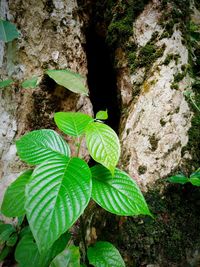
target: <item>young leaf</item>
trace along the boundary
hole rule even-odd
[[[7,188],[3,201],[2,205],[1,210],[4,215],[8,217],[17,217],[25,214],[24,203],[25,205],[25,187],[29,180],[31,176],[32,172],[32,170],[28,170],[22,174]]]
[[[19,32],[17,30],[16,26],[12,23],[8,22],[10,21],[2,20],[0,18],[0,40],[4,41],[5,42],[9,42],[17,38],[18,38],[19,34]]]
[[[63,157],[63,155],[68,156],[70,156],[70,150],[68,145],[55,131],[51,130],[41,129],[43,130],[36,130],[24,135],[21,139],[16,142],[17,149],[19,157],[26,162],[30,164],[36,165],[54,158]]]
[[[107,110],[105,111],[101,111],[97,112],[96,117],[95,118],[99,120],[104,120],[108,119],[108,115]]]
[[[14,227],[10,224],[2,224],[4,223],[0,224],[0,244],[2,244],[7,241],[8,241],[12,233],[14,233],[16,231]]]
[[[89,122],[93,121],[93,118],[86,114],[81,113],[77,112],[57,112],[59,113],[55,113],[54,118],[55,122],[59,129],[65,133],[66,134],[72,136],[80,136],[84,131]]]
[[[0,262],[2,262],[8,255],[11,251],[12,248],[8,246],[4,246],[2,250],[0,252]]]
[[[172,176],[167,179],[167,181],[169,181],[171,183],[175,183],[184,184],[188,182],[189,182],[189,180],[185,175],[181,174],[177,174],[177,175]]]
[[[79,74],[71,71],[72,70],[49,70],[45,72],[50,76],[48,77],[52,78],[58,84],[65,87],[66,88],[75,93],[83,94],[84,95],[88,95],[88,91],[84,84],[85,80],[85,78]]]
[[[30,232],[26,234],[22,237],[22,238],[17,245],[15,252],[15,258],[18,263],[19,263],[19,267],[49,267],[49,265],[52,259],[65,248],[69,240],[69,235],[65,234],[60,237],[54,244],[46,253],[40,254],[36,244],[31,233]]]
[[[37,87],[38,81],[38,77],[31,77],[33,78],[24,81],[21,86],[23,87],[21,88],[27,89],[28,88],[33,89]]]
[[[9,238],[6,243],[7,246],[11,246],[11,247],[15,245],[18,239],[18,235],[16,232],[12,234]]]
[[[99,163],[100,163],[110,170],[113,175],[114,171],[120,156],[120,145],[119,140],[115,132],[108,126],[102,123],[96,122],[92,122],[90,123],[89,123],[85,130],[86,136],[86,141],[87,147],[92,158]]]
[[[13,80],[12,79],[8,79],[6,80],[0,81],[0,88],[3,88],[8,86],[12,84],[13,82]]]
[[[110,172],[104,167],[100,165],[97,165],[91,168],[93,185],[92,192],[92,197],[101,207],[110,212],[118,215],[125,216],[130,216],[143,214],[144,215],[151,215],[145,200],[140,190],[135,181],[124,172],[118,169],[116,169],[113,177]]]
[[[108,267],[125,267],[125,264],[119,252],[111,243],[99,241],[93,247],[89,247],[87,252],[88,260],[89,258],[89,263],[95,267],[103,267],[101,266]]]
[[[56,256],[52,262],[51,261],[50,267],[80,267],[80,257],[79,248],[75,246],[70,246],[68,247],[58,255]]]
[[[26,188],[26,201],[25,208],[27,212],[27,216],[30,227],[40,251],[40,252],[48,250],[59,236],[72,226],[72,225],[78,218],[82,214],[90,199],[91,193],[91,173],[87,164],[82,160],[78,158],[70,158],[64,157],[62,158],[54,159],[43,163],[37,167],[33,173],[30,181]]]
[[[194,172],[190,175],[190,177],[189,181],[190,181],[192,185],[196,186],[200,186],[200,171],[198,170]]]

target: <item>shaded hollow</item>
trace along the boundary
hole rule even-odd
[[[90,93],[90,98],[93,105],[95,115],[99,110],[108,110],[109,119],[105,122],[112,127],[118,133],[118,129],[120,117],[120,102],[118,98],[117,88],[116,75],[111,58],[109,49],[105,42],[105,38],[97,33],[93,25],[87,29],[86,34],[86,51],[88,63],[88,85]]]

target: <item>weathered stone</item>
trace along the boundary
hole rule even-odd
[[[159,24],[159,19],[161,14],[158,8],[158,3],[146,5],[144,10],[134,23],[134,39],[138,48],[145,47],[149,41],[151,46],[158,48],[163,47],[163,53],[156,60],[152,62],[150,68],[145,73],[145,67],[138,67],[131,75],[125,71],[121,70],[120,75],[119,82],[123,105],[127,107],[121,122],[121,137],[122,151],[121,166],[127,170],[137,181],[143,189],[157,180],[168,175],[180,165],[182,158],[181,151],[188,141],[188,130],[191,125],[191,112],[183,94],[184,90],[189,90],[191,87],[191,80],[188,75],[177,81],[177,89],[172,88],[176,75],[183,73],[182,68],[188,64],[188,51],[186,46],[182,44],[182,33],[174,25],[174,31],[171,37],[162,39],[158,38],[152,39],[153,33],[160,37],[164,30]],[[168,65],[163,64],[168,54],[176,55],[176,60],[172,59]],[[138,90],[137,97],[134,97],[134,90]],[[132,87],[133,95],[132,99],[130,99],[131,94],[130,87]],[[141,172],[141,166],[146,170]]]
[[[19,40],[14,41],[12,47],[8,45],[0,44],[1,58],[0,56],[1,78],[5,79],[9,73],[19,84],[24,80],[31,78],[33,76],[40,76],[41,83],[37,89],[25,89],[13,87],[4,89],[0,91],[0,156],[0,174],[1,178],[0,193],[1,191],[0,200],[2,198],[4,191],[8,184],[18,176],[19,172],[25,168],[24,164],[16,157],[16,149],[14,143],[15,140],[28,131],[36,129],[50,127],[55,128],[53,121],[53,113],[56,111],[81,111],[92,115],[92,106],[88,97],[74,94],[65,89],[55,85],[55,83],[44,75],[46,69],[64,69],[68,68],[83,75],[87,75],[87,62],[85,53],[82,46],[85,40],[81,30],[82,23],[77,14],[77,2],[72,0],[54,1],[49,1],[45,0],[33,1],[18,0],[10,2],[8,11],[8,2],[4,0],[1,3],[1,13],[6,17],[15,23],[21,34]],[[83,150],[83,155],[88,159],[88,154]]]

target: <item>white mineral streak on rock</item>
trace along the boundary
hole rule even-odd
[[[174,76],[182,71],[180,66],[188,64],[188,53],[187,49],[182,43],[182,34],[175,26],[173,35],[168,39],[164,38],[154,44],[160,48],[164,43],[166,46],[163,56],[155,61],[151,67],[150,73],[141,86],[141,92],[137,99],[133,99],[126,112],[127,116],[124,116],[121,127],[122,131],[121,135],[122,153],[122,158],[121,162],[123,166],[137,181],[144,190],[150,185],[158,179],[168,175],[174,169],[181,163],[181,149],[187,144],[188,140],[187,132],[191,125],[190,121],[191,115],[188,105],[183,95],[183,91],[189,88],[190,84],[190,80],[187,75],[179,84],[179,90],[171,89],[171,85],[174,80]],[[143,46],[151,39],[152,33],[156,30],[161,34],[163,30],[156,24],[159,17],[156,8],[149,4],[144,11],[135,22],[134,39],[137,40],[139,46]],[[144,69],[139,69],[130,77],[131,83],[138,83],[142,78]],[[172,59],[168,65],[162,64],[168,54],[179,54],[178,62]],[[148,30],[146,30],[146,25],[148,25]],[[124,80],[128,80],[127,76]]]

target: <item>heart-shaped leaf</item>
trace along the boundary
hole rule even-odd
[[[83,94],[84,95],[88,95],[88,90],[85,86],[85,78],[79,74],[74,72],[70,70],[49,70],[45,72],[50,76],[48,77],[52,78],[57,83],[62,86],[63,86],[71,91],[75,93]]]
[[[38,81],[38,77],[33,77],[29,79],[24,81],[21,86],[23,87],[21,88],[27,89],[28,88],[33,89],[37,87]]]
[[[51,261],[50,267],[80,267],[80,257],[79,248],[75,246],[70,246],[68,247],[58,255],[56,256],[52,262]]]
[[[0,245],[1,245],[7,241],[8,241],[11,235],[12,234],[16,231],[14,227],[10,224],[6,224],[2,223],[0,225]]]
[[[71,136],[80,136],[84,131],[89,122],[93,121],[93,118],[86,114],[81,113],[77,112],[59,112],[54,114],[54,119],[58,128],[66,134],[70,135]]]
[[[0,40],[4,41],[5,42],[9,42],[17,38],[18,38],[19,34],[19,32],[17,30],[16,26],[12,23],[8,22],[10,21],[2,20],[0,18]]]
[[[145,200],[140,190],[135,181],[124,172],[116,168],[113,177],[110,172],[104,167],[100,165],[97,165],[91,168],[93,183],[92,193],[92,197],[101,207],[110,212],[119,215],[124,216],[141,215],[139,214],[147,215],[151,215]]]
[[[91,173],[87,164],[82,160],[78,158],[72,158],[62,157],[64,158],[53,159],[38,166],[33,173],[30,181],[26,188],[26,201],[25,208],[27,212],[27,216],[31,230],[38,246],[40,252],[48,250],[59,236],[69,229],[78,218],[82,214],[90,199],[91,193]]]
[[[101,111],[97,112],[96,117],[95,118],[99,120],[104,120],[108,119],[108,114],[107,110],[105,111]]]
[[[116,166],[119,159],[120,153],[120,145],[118,137],[114,131],[108,126],[102,123],[96,122],[92,122],[90,123],[89,123],[85,130],[86,136],[86,142],[89,152],[93,159],[99,163],[100,163],[110,170],[113,175]]]
[[[21,159],[30,164],[36,165],[53,158],[63,157],[63,155],[68,156],[70,156],[70,150],[68,145],[55,131],[51,130],[41,129],[43,130],[36,130],[24,135],[21,139],[16,142],[18,154]]]
[[[2,205],[1,210],[4,215],[8,217],[16,217],[21,216],[25,214],[24,203],[25,205],[25,187],[29,180],[31,176],[32,172],[32,170],[28,170],[22,174],[7,188],[3,201]]]
[[[68,242],[70,237],[69,234],[65,234],[60,237],[54,244],[46,253],[40,254],[36,244],[32,235],[30,232],[29,232],[25,234],[17,245],[15,252],[15,258],[18,263],[19,263],[19,267],[48,267],[52,259],[59,253],[64,249]]]
[[[125,264],[119,252],[111,243],[99,241],[100,242],[94,243],[96,244],[92,247],[89,247],[87,252],[88,260],[89,258],[89,263],[95,267],[125,267]]]

